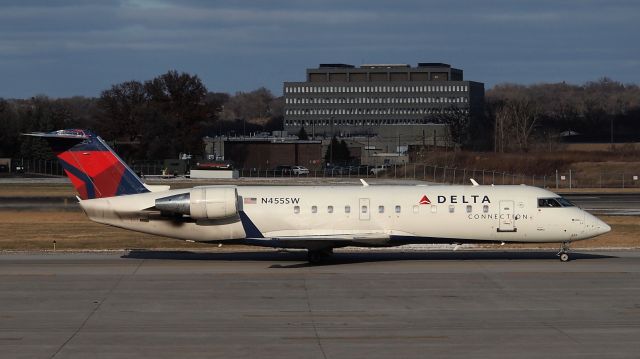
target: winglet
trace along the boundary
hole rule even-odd
[[[365,180],[361,178],[360,180],[362,184],[364,187],[368,187],[369,185]]]
[[[474,187],[479,186],[479,184],[472,178],[470,178],[470,180],[472,184]]]

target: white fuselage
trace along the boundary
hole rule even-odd
[[[386,244],[393,245],[393,239],[399,239],[398,244],[416,242],[430,243],[439,240],[453,243],[467,240],[517,242],[565,242],[590,238],[609,231],[610,227],[592,215],[576,207],[539,207],[538,199],[559,197],[554,193],[540,188],[523,186],[415,186],[374,185],[370,186],[237,186],[239,212],[244,212],[261,235],[267,238],[340,237],[351,235],[385,235],[392,239]],[[195,241],[215,241],[250,237],[239,217],[222,220],[176,222],[149,211],[154,205],[156,199],[191,191],[190,188],[81,201],[81,206],[92,220],[136,231]]]

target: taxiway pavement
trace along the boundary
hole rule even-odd
[[[303,253],[253,252],[230,253],[135,252],[98,254],[26,253],[0,255],[0,358],[212,358],[482,358],[637,358],[640,351],[640,251],[574,253],[575,261],[560,263],[552,252],[399,252],[339,252],[326,265],[308,266]]]
[[[600,215],[629,215],[636,216],[640,215],[640,194],[632,193],[623,194],[625,193],[590,193],[592,194],[585,193],[583,194],[565,194],[564,197],[575,203],[575,204],[592,213]]]

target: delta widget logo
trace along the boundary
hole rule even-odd
[[[422,195],[424,196],[420,199],[419,204],[424,205],[431,204],[431,201],[429,199],[426,195]]]

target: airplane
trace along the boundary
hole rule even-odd
[[[102,138],[88,130],[69,129],[44,133],[37,132],[24,135],[46,139],[78,193],[79,206],[92,221],[139,232],[205,243],[241,243],[249,245],[288,249],[307,249],[309,262],[316,263],[331,255],[334,248],[350,246],[365,247],[391,247],[409,244],[518,243],[560,243],[559,259],[564,262],[569,260],[569,246],[572,242],[595,237],[610,231],[610,226],[558,195],[545,189],[523,185],[480,185],[472,179],[472,185],[369,185],[364,179],[361,186],[348,185],[332,186],[261,186],[209,185],[183,189],[172,189],[168,186],[145,184],[107,144]]]

